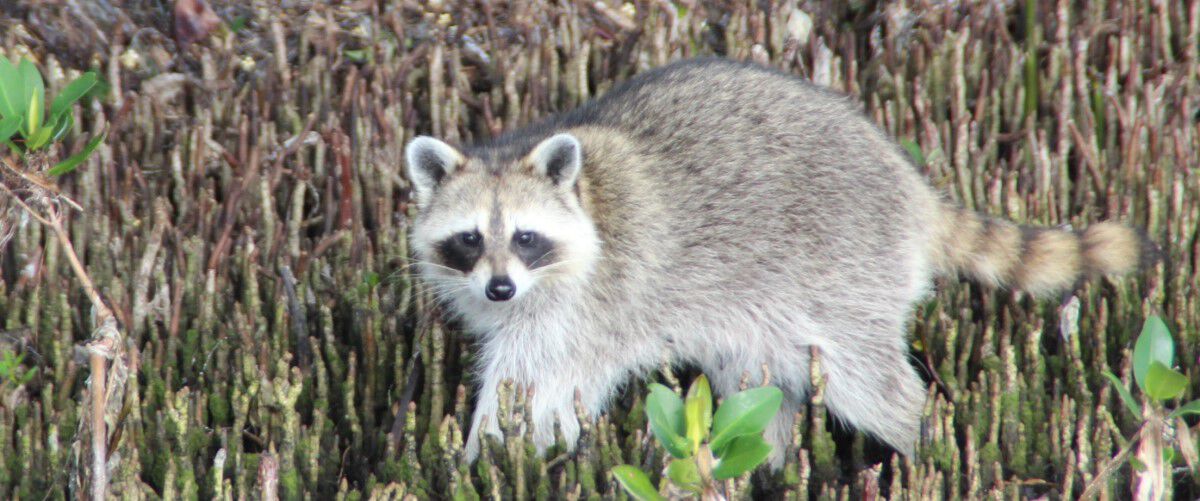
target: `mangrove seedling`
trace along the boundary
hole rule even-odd
[[[703,500],[724,500],[725,496],[719,482],[738,477],[760,465],[772,450],[762,436],[764,429],[779,411],[783,394],[778,388],[767,386],[746,390],[725,398],[714,414],[710,385],[703,374],[692,383],[684,400],[662,384],[651,384],[645,407],[652,433],[673,458],[667,468],[666,475],[674,486]],[[614,475],[630,496],[643,501],[664,499],[645,473],[633,466],[621,465],[613,468]]]
[[[1175,348],[1172,336],[1165,322],[1157,316],[1147,318],[1135,343],[1132,362],[1133,378],[1142,398],[1140,402],[1115,374],[1108,372],[1103,373],[1112,383],[1125,407],[1133,415],[1142,419],[1139,430],[1087,487],[1082,497],[1087,498],[1096,493],[1108,477],[1128,459],[1134,470],[1134,497],[1138,499],[1166,499],[1170,497],[1171,477],[1173,473],[1172,462],[1181,457],[1187,464],[1188,469],[1195,473],[1200,465],[1197,460],[1196,443],[1182,417],[1200,414],[1200,399],[1169,408],[1169,403],[1183,397],[1188,385],[1188,378],[1174,368]],[[1129,457],[1135,446],[1134,458]]]
[[[45,89],[41,75],[31,61],[23,58],[16,66],[5,58],[0,57],[0,142],[20,157],[43,150],[62,139],[73,126],[72,105],[87,95],[99,83],[96,74],[92,72],[84,73],[67,85],[53,100],[47,111]],[[90,140],[82,151],[59,162],[49,169],[48,174],[55,177],[71,171],[88,158],[104,139],[105,134],[102,132]]]

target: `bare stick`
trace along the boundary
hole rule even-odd
[[[4,184],[0,182],[0,189],[3,189],[11,198],[14,201],[24,209],[32,217],[39,222],[47,226],[51,225],[50,221],[44,218],[20,199],[15,193]]]
[[[82,284],[85,292],[91,301],[96,312],[96,319],[97,325],[102,325],[108,319],[113,317],[113,313],[103,301],[90,277],[79,260],[68,235],[63,227],[60,215],[56,213],[50,217],[51,226],[64,249],[65,255],[78,278]]]
[[[90,355],[91,380],[90,389],[92,396],[91,412],[92,426],[92,478],[91,490],[93,499],[101,500],[105,499],[107,484],[107,434],[104,421],[105,407],[106,366],[108,360],[93,351]]]
[[[121,336],[112,310],[106,305],[80,260],[63,225],[62,215],[56,203],[62,199],[75,206],[55,190],[50,190],[37,183],[32,183],[49,193],[42,193],[34,200],[45,206],[45,212],[41,213],[26,203],[4,183],[0,183],[0,187],[34,219],[53,230],[75,274],[80,281],[93,307],[96,328],[87,346],[91,374],[89,388],[91,398],[92,458],[91,494],[93,499],[102,500],[106,498],[108,483],[107,473],[108,439],[107,427],[104,419],[107,406],[107,361],[113,358],[120,343]],[[5,162],[6,167],[21,175],[20,170],[14,169]],[[29,176],[22,176],[29,182]]]
[[[1102,488],[1106,480],[1122,466],[1133,449],[1147,429],[1147,425],[1143,425],[1138,431],[1118,453],[1118,454],[1108,461],[1103,468],[1088,484],[1079,499],[1086,499],[1097,494],[1098,490]]]
[[[54,198],[63,201],[75,209],[81,211],[83,210],[81,206],[63,193],[53,182],[39,175],[27,173],[23,170],[15,168],[7,162],[3,162],[4,167],[25,181],[33,185]]]
[[[97,329],[88,345],[91,378],[90,391],[91,395],[92,455],[92,482],[91,489],[93,500],[105,500],[108,483],[107,474],[107,444],[108,434],[104,417],[107,406],[106,389],[106,372],[108,360],[114,356],[120,337],[113,314],[102,299],[75,252],[69,236],[63,227],[60,214],[55,213],[48,219],[64,250],[64,254],[84,288],[85,292],[93,304]]]
[[[260,462],[258,474],[258,479],[261,499],[264,501],[278,501],[278,462],[273,453],[262,454]]]

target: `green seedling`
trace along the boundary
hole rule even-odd
[[[1186,424],[1182,420],[1183,416],[1200,414],[1200,399],[1172,407],[1168,405],[1183,396],[1188,386],[1188,377],[1174,368],[1175,348],[1171,333],[1163,320],[1155,315],[1146,320],[1134,346],[1132,364],[1134,382],[1141,395],[1140,402],[1113,372],[1105,372],[1127,410],[1141,421],[1139,429],[1127,446],[1112,462],[1117,465],[1127,459],[1134,470],[1134,496],[1139,498],[1167,496],[1173,464],[1180,457],[1187,462],[1187,467],[1195,473],[1200,467],[1196,462],[1196,444],[1191,440]],[[1101,475],[1083,492],[1085,498],[1096,492],[1105,479]],[[1182,433],[1163,433],[1170,428],[1181,429]],[[1131,458],[1130,453],[1136,446],[1136,452]]]
[[[4,58],[0,58],[0,143],[19,156],[43,150],[62,139],[73,125],[72,105],[89,94],[98,83],[98,78],[94,72],[86,72],[68,84],[53,100],[47,110],[44,84],[40,74],[32,62],[23,58],[16,66]],[[104,139],[103,132],[90,140],[82,151],[61,161],[49,169],[48,174],[56,176],[68,173],[88,158]]]
[[[771,447],[761,436],[767,425],[779,411],[783,393],[776,387],[761,387],[740,392],[726,398],[714,414],[711,389],[706,377],[701,375],[691,385],[685,399],[680,399],[671,389],[659,384],[651,384],[646,403],[646,411],[652,433],[673,458],[667,468],[667,478],[680,489],[704,500],[724,499],[718,482],[740,476],[759,466],[771,452]],[[613,468],[614,475],[630,496],[643,501],[664,499],[645,473],[633,466],[622,465]]]
[[[1160,406],[1183,395],[1188,383],[1187,377],[1173,368],[1174,364],[1174,342],[1170,332],[1163,320],[1155,315],[1146,320],[1135,344],[1133,355],[1133,374],[1136,385],[1140,390],[1145,401],[1145,405]],[[1117,376],[1110,372],[1103,373],[1113,384],[1126,407],[1134,416],[1144,416],[1143,404],[1138,402]],[[1200,414],[1200,400],[1195,400],[1172,409],[1166,416],[1170,419],[1191,414]]]

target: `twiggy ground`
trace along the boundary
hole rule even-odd
[[[1142,227],[1164,250],[1163,262],[1130,279],[1090,281],[1069,298],[1040,300],[948,280],[913,317],[914,360],[930,370],[929,424],[919,458],[908,463],[833,423],[818,401],[802,411],[797,442],[781,475],[740,483],[743,496],[956,498],[1078,497],[1139,427],[1100,373],[1108,369],[1129,381],[1131,343],[1146,314],[1160,313],[1176,333],[1179,367],[1193,381],[1184,398],[1200,398],[1200,175],[1200,1],[1113,0],[1096,2],[945,3],[801,2],[428,2],[381,0],[328,6],[315,2],[212,2],[227,27],[186,45],[174,40],[171,5],[149,0],[67,0],[59,2],[6,2],[0,9],[0,47],[6,57],[30,56],[56,90],[78,70],[97,69],[111,87],[105,99],[77,112],[77,129],[111,132],[99,154],[60,184],[81,207],[67,216],[67,230],[91,277],[124,321],[128,344],[121,351],[130,372],[109,422],[110,493],[131,497],[279,497],[576,498],[618,495],[608,469],[623,462],[659,472],[665,457],[647,436],[640,386],[630,386],[610,416],[585,429],[579,453],[536,458],[523,440],[491,445],[478,465],[463,463],[461,443],[469,417],[471,344],[439,319],[411,276],[405,237],[410,208],[400,162],[403,142],[419,132],[466,143],[574,106],[636,72],[684,56],[710,54],[763,61],[851,94],[871,117],[909,149],[931,181],[968,207],[1025,222],[1053,225],[1120,219]],[[88,443],[77,443],[88,367],[75,348],[91,333],[88,303],[50,229],[16,218],[13,239],[0,250],[0,350],[22,352],[35,378],[0,395],[0,497],[23,499],[83,495],[70,479],[88,463]],[[1171,477],[1177,498],[1200,496],[1200,476],[1180,467]],[[1117,468],[1100,495],[1121,499],[1131,493],[1131,466]]]

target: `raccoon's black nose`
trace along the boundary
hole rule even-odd
[[[515,287],[512,281],[506,276],[498,276],[492,278],[488,283],[486,289],[486,294],[487,298],[493,301],[506,301],[512,298],[515,292]]]

